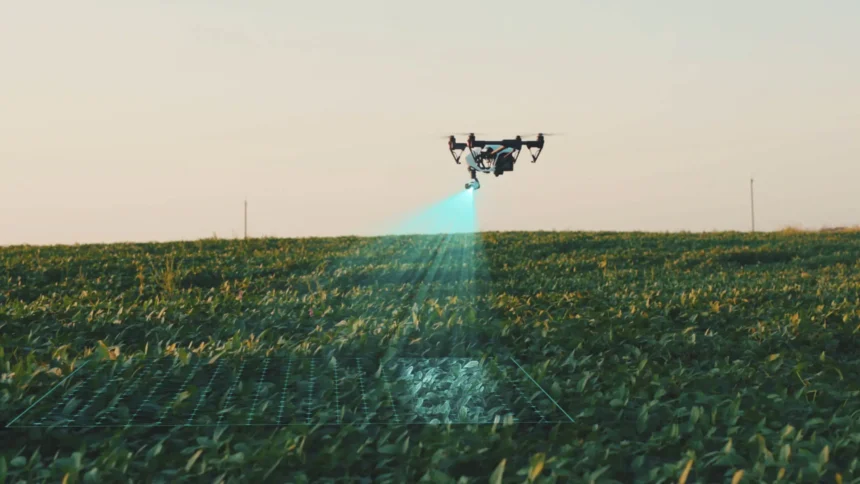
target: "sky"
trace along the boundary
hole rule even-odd
[[[523,156],[512,174],[481,177],[477,218],[480,230],[589,230],[698,231],[750,229],[750,177],[754,178],[756,230],[776,230],[788,225],[812,228],[860,224],[860,3],[853,0],[724,2],[557,1],[309,2],[204,0],[127,2],[81,0],[62,2],[0,0],[0,245],[159,241],[243,236],[244,199],[248,199],[249,236],[295,237],[378,234],[390,221],[461,191],[469,173],[450,158],[445,135],[473,131],[494,139],[543,131],[563,133],[549,138],[537,164]]]

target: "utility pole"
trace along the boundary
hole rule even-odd
[[[247,239],[247,199],[246,197],[244,204],[244,239]]]
[[[751,225],[752,231],[754,234],[755,230],[755,225],[754,202],[754,194],[753,185],[754,181],[752,177],[750,180],[750,189],[751,211]]]

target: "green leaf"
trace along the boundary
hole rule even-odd
[[[59,470],[64,473],[69,473],[74,471],[74,463],[72,459],[68,458],[59,458],[54,461],[53,465]]]
[[[589,477],[588,481],[592,483],[596,481],[603,474],[611,468],[607,465],[600,468],[590,474]]]
[[[190,359],[190,355],[188,351],[184,348],[180,348],[176,350],[176,353],[179,359],[183,366],[187,365]]]
[[[502,459],[496,467],[490,477],[490,484],[501,484],[504,472],[505,471],[506,459]]]
[[[160,454],[162,450],[163,446],[162,442],[157,442],[147,453],[147,460],[150,460]]]
[[[590,378],[590,375],[586,374],[583,378],[581,378],[577,385],[577,391],[579,392],[583,392]]]
[[[702,410],[699,406],[695,406],[691,409],[690,418],[690,423],[691,425],[695,425],[699,420],[702,414]]]
[[[446,474],[440,470],[436,469],[432,469],[426,473],[422,481],[428,480],[434,483],[445,484],[449,484],[453,480]]]
[[[11,466],[14,467],[22,467],[27,464],[26,463],[26,458],[22,456],[17,456],[10,461]]]
[[[640,433],[644,432],[647,428],[649,417],[649,410],[647,406],[643,406],[638,415],[637,420],[637,431]]]
[[[545,462],[545,453],[538,453],[533,456],[531,460],[529,473],[528,474],[528,479],[533,482],[540,475],[543,470]]]
[[[229,463],[234,464],[240,464],[244,462],[244,453],[242,452],[239,452],[232,454],[228,457],[226,461]]]
[[[804,428],[809,428],[827,423],[823,419],[819,418],[813,418],[809,420],[804,424]]]
[[[779,461],[782,463],[788,463],[791,456],[791,447],[789,444],[785,444],[780,448]]]
[[[62,412],[64,416],[71,416],[76,408],[82,401],[75,397],[70,400],[64,407]]]
[[[401,448],[401,447],[395,444],[388,444],[379,448],[378,451],[383,454],[390,455],[397,454]]]
[[[84,483],[96,483],[103,482],[99,478],[98,468],[94,467],[87,472],[84,476]]]
[[[188,460],[185,467],[185,471],[188,472],[193,466],[202,453],[203,451],[202,449],[198,449]]]
[[[821,451],[819,454],[819,463],[823,465],[829,462],[830,452],[829,445],[826,445]]]
[[[107,345],[103,341],[99,340],[93,354],[94,361],[99,361],[110,360],[110,350]]]

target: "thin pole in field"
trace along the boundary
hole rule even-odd
[[[753,234],[755,231],[755,225],[754,202],[754,190],[753,185],[754,181],[752,177],[750,180],[750,189],[751,211],[751,226]]]

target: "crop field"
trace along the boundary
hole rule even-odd
[[[611,482],[860,482],[860,233],[661,234],[538,232],[355,238],[212,240],[169,243],[0,248],[0,482],[432,482],[436,483]]]

